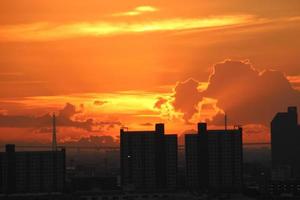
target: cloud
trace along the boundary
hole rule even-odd
[[[0,127],[20,128],[27,128],[36,127],[36,128],[40,127],[47,126],[47,124],[51,124],[51,116],[48,114],[38,117],[31,116],[15,115],[2,115],[1,113],[0,118]]]
[[[217,99],[218,103],[217,105],[226,112],[233,122],[244,124],[259,123],[268,124],[276,112],[286,110],[286,107],[293,105],[300,106],[300,92],[293,89],[290,83],[286,77],[282,72],[270,70],[261,71],[261,72],[256,69],[247,61],[238,61],[226,60],[226,61],[219,63],[214,66],[214,73],[210,76],[208,88],[201,94],[204,96]]]
[[[259,124],[248,124],[243,126],[243,141],[246,143],[256,143],[269,142],[270,140],[270,130],[268,126]]]
[[[175,109],[176,110],[180,112],[184,113],[183,117],[185,121],[188,121],[193,115],[197,110],[197,106],[201,97],[201,95],[198,90],[198,88],[199,82],[193,79],[189,79],[183,82],[178,82],[175,87],[174,92],[174,100],[172,103]],[[186,101],[188,97],[189,101]]]
[[[150,127],[154,126],[153,123],[148,122],[146,123],[142,123],[139,125],[144,126],[152,126]]]
[[[128,34],[147,32],[168,31],[174,31],[194,29],[204,29],[208,28],[247,24],[254,21],[254,17],[249,15],[236,15],[234,16],[221,16],[206,18],[176,18],[144,21],[138,22],[119,22],[101,21],[92,23],[86,22],[81,22],[69,24],[56,24],[44,22],[39,23],[16,25],[6,25],[0,26],[0,41],[44,41],[91,36],[94,37],[99,37],[115,35]],[[140,10],[147,10],[147,7],[141,7]]]
[[[82,113],[82,111],[78,111],[74,105],[67,103],[64,108],[58,111],[57,120],[57,126],[66,127],[72,127],[85,130],[91,132],[96,131],[94,132],[102,131],[104,128],[109,129],[115,126],[121,126],[121,122],[117,121],[96,121],[91,118],[80,120],[74,119],[77,114]],[[11,128],[35,128],[38,132],[42,133],[51,131],[52,121],[52,117],[49,113],[41,116],[15,115],[8,115],[0,114],[0,127]]]
[[[112,147],[118,147],[119,145],[119,141],[115,138],[111,136],[106,135],[100,136],[94,135],[92,135],[88,137],[81,137],[80,139],[76,140],[68,140],[62,141],[62,145],[66,146],[70,145],[70,146],[74,145],[75,146],[98,146],[105,147],[103,146]]]
[[[94,105],[99,106],[101,106],[109,102],[105,101],[96,100],[95,102],[94,100]]]
[[[52,131],[52,127],[43,127],[38,129],[34,132],[39,133],[51,133]]]
[[[58,117],[64,119],[69,119],[75,115],[75,114],[80,113],[80,111],[76,111],[76,107],[73,105],[69,103],[67,103],[63,109],[59,111],[59,113]]]
[[[170,120],[177,119],[182,114],[178,112],[177,112],[174,107],[173,105],[174,97],[172,96],[168,97],[158,97],[154,103],[154,107],[153,105],[154,110],[159,112],[160,114],[160,118]]]
[[[139,6],[137,7],[132,10],[126,12],[116,13],[111,16],[115,16],[117,17],[121,16],[135,16],[140,15],[146,13],[159,11],[158,10],[156,7],[150,6]]]
[[[229,123],[233,124],[261,124],[268,125],[276,112],[287,110],[286,107],[293,105],[300,107],[300,92],[294,89],[286,76],[282,72],[271,70],[260,71],[254,68],[249,61],[240,61],[226,60],[213,66],[215,67],[209,78],[208,85],[206,89],[202,91],[198,90],[198,80],[190,79],[184,82],[179,82],[175,87],[174,94],[174,98],[171,102],[175,110],[183,113],[183,119],[187,122],[195,122],[199,121],[201,116],[205,110],[213,110],[211,120],[207,117],[206,121],[216,125],[224,124],[224,112],[228,115]],[[208,101],[208,103],[203,102],[208,98],[216,101]]]
[[[160,110],[162,114],[161,116],[168,116],[168,119],[172,119],[177,118],[181,116],[186,123],[204,121],[212,119],[212,116],[222,111],[217,106],[217,100],[210,98],[206,98],[201,95],[201,92],[204,90],[203,83],[191,78],[187,80],[182,82],[178,82],[174,88],[172,96],[165,98],[159,97],[155,103],[154,108]]]
[[[208,123],[219,126],[223,126],[225,123],[225,113],[220,112],[218,113],[212,117],[212,120],[207,119],[206,122],[207,123]],[[230,124],[231,124],[231,118],[229,119],[227,115],[227,123]],[[235,123],[234,125],[236,125]]]
[[[296,89],[300,91],[300,75],[296,76],[287,76],[287,78],[295,90]]]
[[[7,110],[3,109],[0,108],[0,115],[6,115],[7,114]]]
[[[165,102],[166,104],[168,100],[166,98],[160,97],[159,97],[154,106],[154,108],[162,109],[161,108],[163,104],[164,106]]]

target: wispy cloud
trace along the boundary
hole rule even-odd
[[[149,21],[139,22],[138,23],[114,22],[102,21],[93,23],[83,22],[68,24],[35,23],[34,24],[3,26],[0,27],[0,41],[43,41],[82,37],[99,37],[115,35],[163,31],[176,31],[194,29],[204,29],[208,28],[247,24],[253,21],[255,18],[250,15],[238,15],[236,16],[222,16],[206,18],[178,18]]]
[[[295,75],[297,76],[287,76],[287,78],[293,87],[295,89],[300,90],[300,75]]]
[[[140,15],[145,13],[154,12],[158,10],[156,7],[150,6],[139,6],[137,7],[132,10],[124,12],[116,13],[111,16],[135,16]]]

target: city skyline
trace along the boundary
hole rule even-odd
[[[32,144],[51,143],[51,116],[54,111],[57,117],[57,144],[88,144],[101,143],[118,145],[119,128],[126,127],[130,130],[149,129],[156,123],[165,123],[167,133],[176,133],[182,140],[184,133],[194,131],[197,122],[206,122],[210,125],[209,129],[223,128],[224,114],[227,113],[229,126],[243,125],[243,142],[270,142],[270,122],[275,114],[289,106],[300,106],[300,76],[298,55],[299,43],[300,3],[296,0],[285,2],[278,0],[273,1],[271,7],[268,2],[231,0],[225,2],[189,0],[185,2],[163,1],[133,1],[129,2],[101,1],[65,1],[63,6],[60,1],[47,0],[42,3],[36,0],[18,1],[0,1],[0,133],[0,143]]]
[[[20,199],[26,196],[30,199],[36,199],[68,198],[107,199],[109,195],[114,199],[128,199],[150,198],[174,199],[199,198],[210,199],[210,197],[232,199],[236,196],[240,199],[251,197],[256,199],[267,198],[283,198],[287,195],[293,199],[298,199],[300,193],[298,148],[299,130],[297,107],[288,107],[286,112],[277,112],[271,122],[271,153],[262,160],[257,159],[251,160],[246,159],[248,152],[243,146],[243,130],[242,126],[228,127],[227,122],[227,116],[225,116],[223,129],[208,129],[207,123],[197,123],[197,133],[187,132],[184,136],[184,153],[179,147],[177,134],[165,134],[165,127],[163,123],[156,123],[154,130],[129,130],[125,127],[120,129],[120,139],[119,150],[98,149],[97,154],[90,152],[82,156],[79,148],[74,155],[63,147],[56,147],[56,116],[52,114],[52,148],[48,146],[49,150],[15,151],[15,144],[6,144],[4,152],[0,152],[0,196],[10,199]],[[91,155],[92,163],[86,162],[86,155]],[[108,154],[114,157],[108,165]],[[80,160],[75,165],[73,158]],[[260,149],[261,153],[267,149]],[[113,159],[120,160],[114,163]]]

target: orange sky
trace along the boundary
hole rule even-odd
[[[137,0],[123,1],[87,0],[83,1],[71,0],[60,1],[56,0],[1,0],[0,8],[0,142],[43,142],[51,140],[48,125],[38,123],[39,118],[48,113],[66,111],[69,115],[60,118],[67,121],[62,123],[59,133],[60,142],[78,140],[83,137],[110,135],[117,136],[122,125],[133,129],[152,129],[155,122],[164,122],[168,132],[181,134],[196,127],[197,121],[208,121],[213,128],[220,126],[217,120],[228,110],[231,125],[239,123],[245,126],[245,141],[265,141],[269,139],[268,121],[274,113],[285,110],[286,106],[292,104],[300,105],[299,91],[300,87],[300,64],[299,60],[300,44],[300,2],[296,0],[274,0],[270,1],[248,0],[207,1],[201,0],[174,1],[168,0]],[[257,114],[254,107],[250,112],[244,105],[254,102],[260,107],[268,109]],[[226,62],[227,59],[242,61],[238,64],[242,69],[235,66],[234,62]],[[271,97],[284,96],[278,105]],[[214,72],[218,78],[214,85],[211,78]],[[250,83],[256,77],[259,83],[252,87]],[[264,70],[272,70],[281,71],[280,75]],[[235,111],[234,106],[240,110],[241,116]],[[268,84],[270,80],[275,81],[273,86]],[[220,62],[220,68],[213,67]],[[25,121],[30,125],[24,128]],[[75,108],[66,106],[67,102]]]

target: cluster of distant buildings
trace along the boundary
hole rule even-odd
[[[209,130],[206,123],[198,123],[197,134],[185,134],[185,188],[192,193],[220,194],[225,193],[242,193],[244,188],[243,173],[243,149],[242,134],[243,130],[240,126],[228,130],[226,124],[224,130]],[[165,134],[164,124],[156,124],[154,131],[129,131],[124,129],[120,129],[120,191],[150,194],[178,191],[178,147],[177,134]],[[66,170],[65,149],[58,150],[55,143],[53,151],[15,151],[14,145],[6,145],[6,151],[0,154],[0,192],[2,196],[21,193],[43,193],[54,194],[65,191]],[[260,191],[266,198],[288,194],[300,197],[300,158],[300,128],[298,124],[297,107],[289,107],[287,112],[277,114],[271,123],[272,167],[271,179],[265,182]],[[114,198],[110,199],[122,199],[120,196]]]

